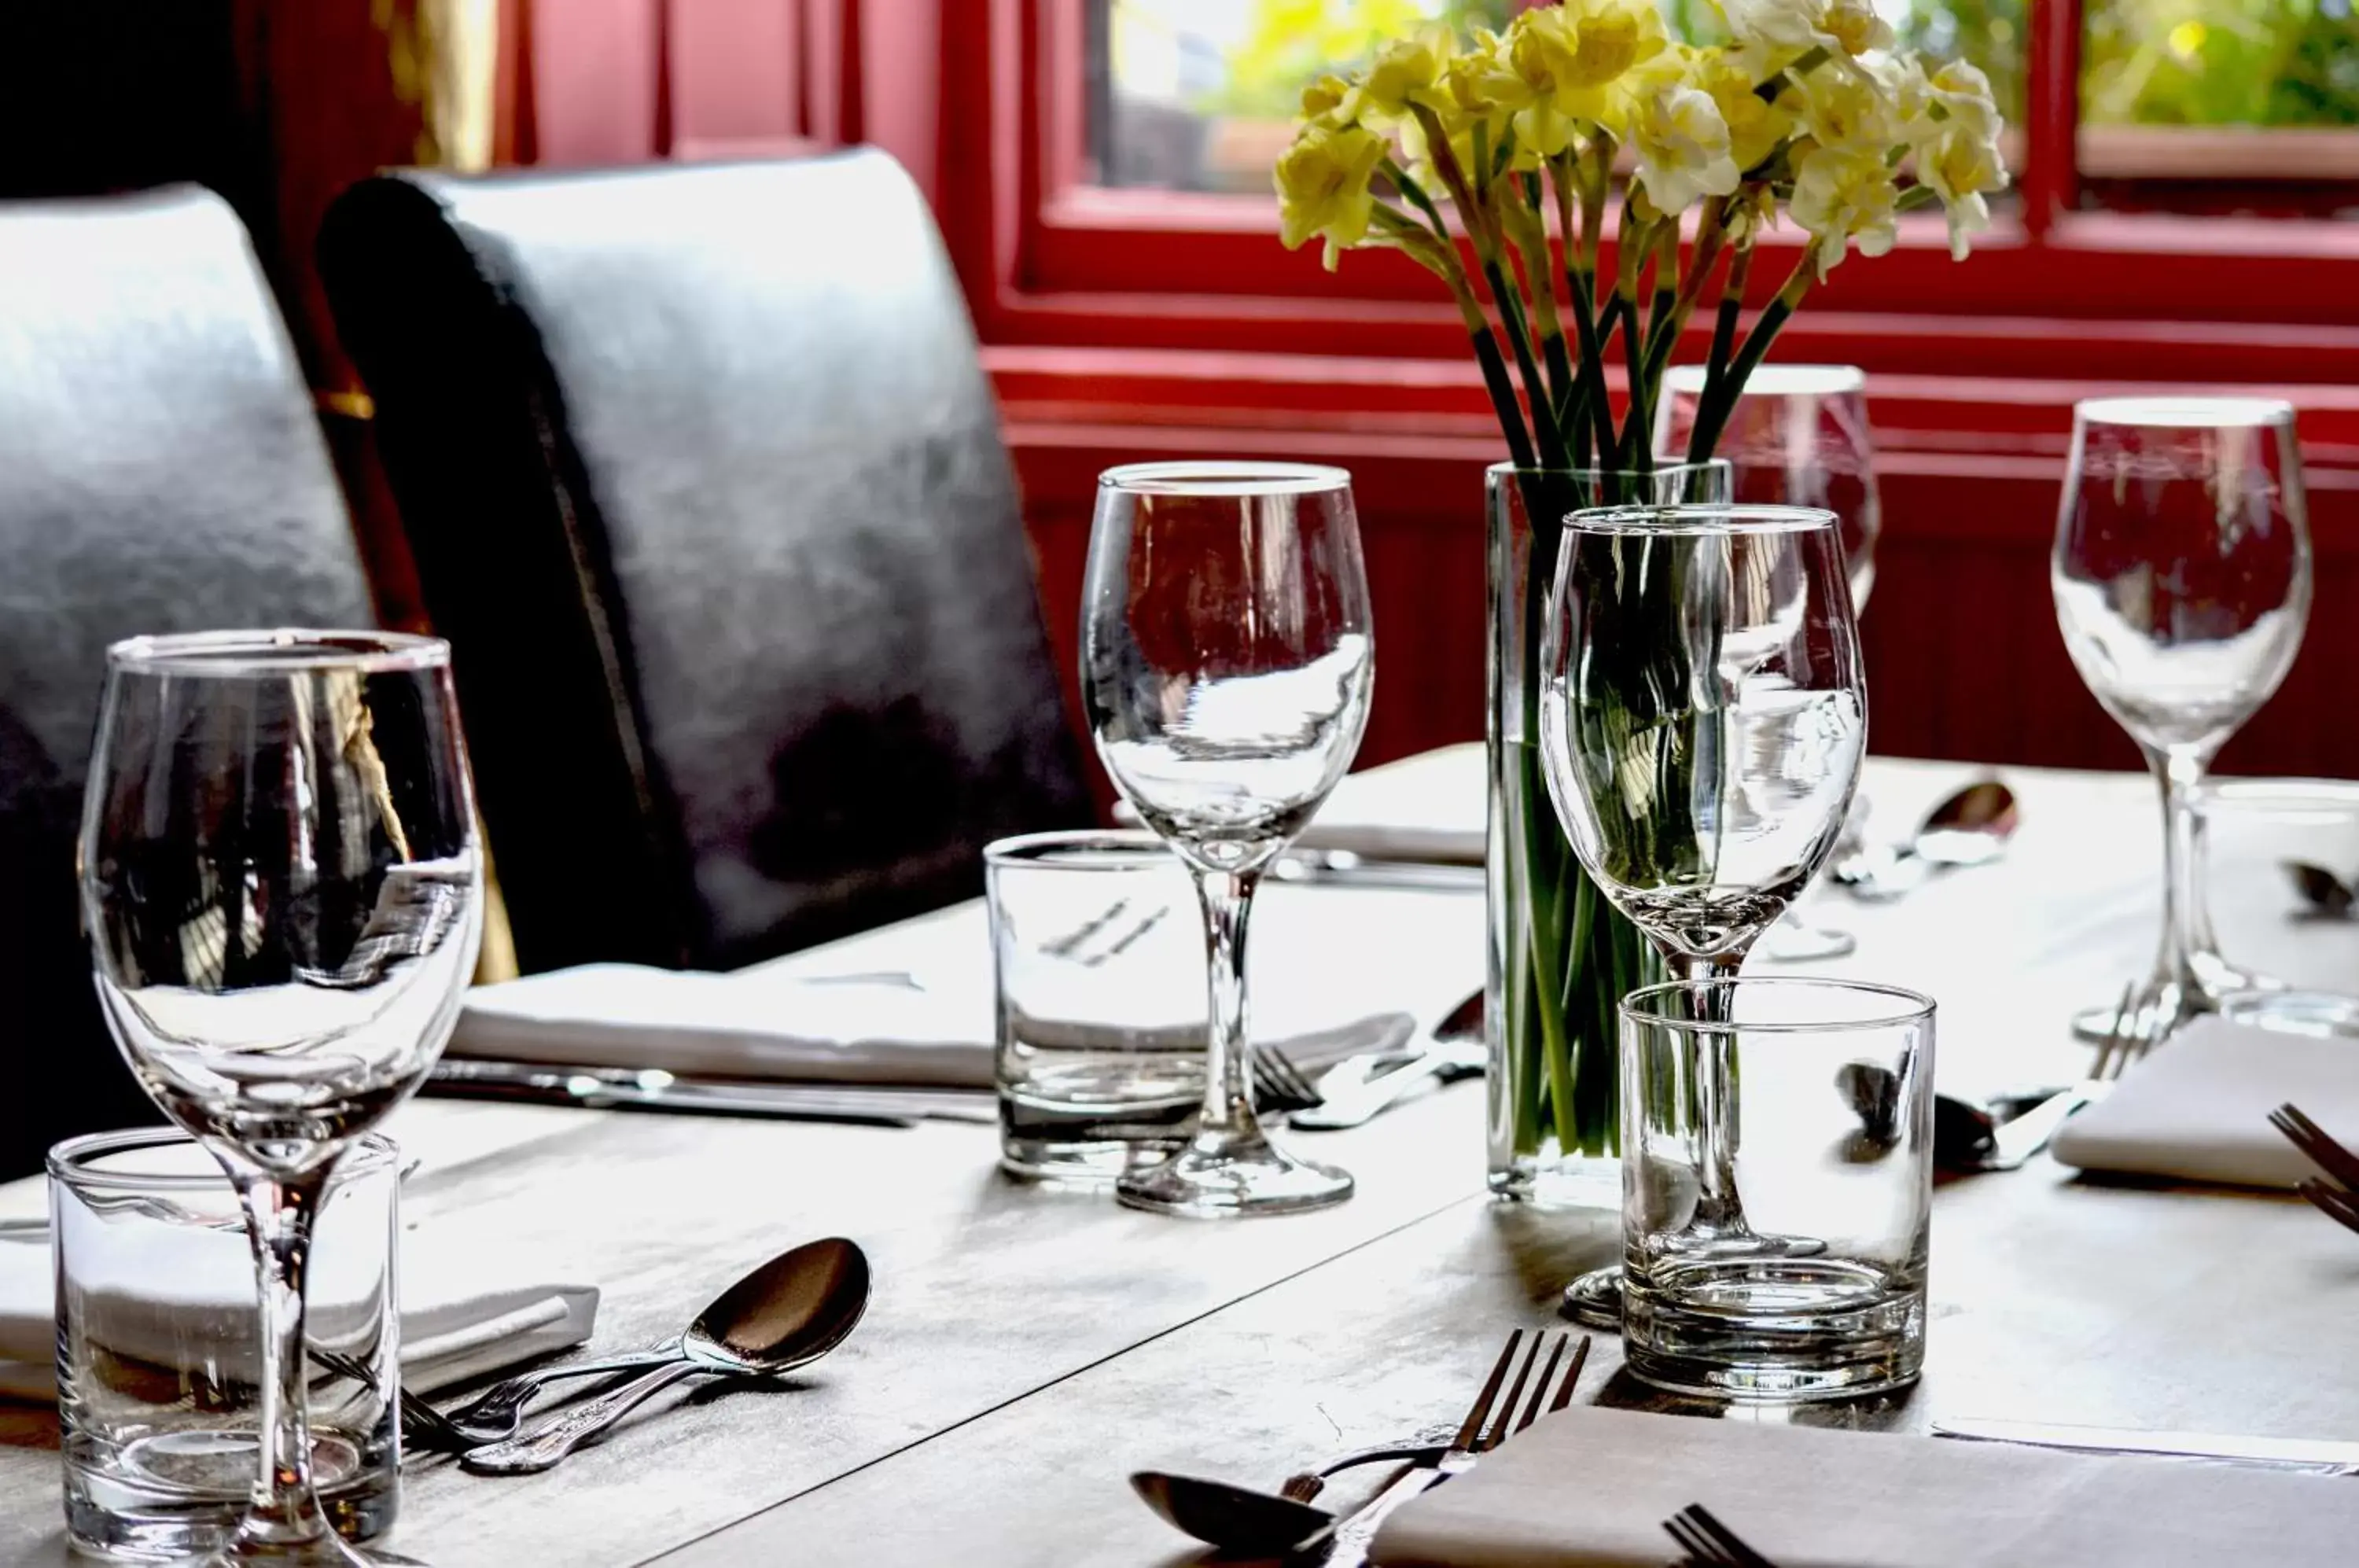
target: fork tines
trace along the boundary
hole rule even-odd
[[[2359,1157],[2323,1129],[2298,1107],[2288,1103],[2278,1105],[2268,1116],[2272,1125],[2290,1140],[2302,1154],[2325,1174],[2359,1193]]]
[[[1533,1331],[1526,1341],[1524,1330],[1513,1332],[1459,1435],[1456,1446],[1472,1454],[1494,1451],[1510,1436],[1526,1431],[1543,1413],[1564,1410],[1570,1403],[1590,1350],[1591,1336],[1581,1334],[1576,1345],[1571,1331]],[[1495,1420],[1493,1406],[1519,1346],[1524,1352],[1503,1401],[1497,1401]],[[1571,1356],[1560,1377],[1557,1370],[1570,1348]],[[1549,1352],[1544,1365],[1539,1362],[1543,1347]]]
[[[1252,1048],[1252,1070],[1257,1109],[1275,1113],[1310,1108],[1321,1104],[1321,1095],[1310,1082],[1282,1051],[1265,1046]]]
[[[2132,1062],[2143,1056],[2152,1042],[2144,1007],[2132,1008],[2136,988],[2135,982],[2124,986],[2104,1040],[2100,1045],[2090,1077],[2099,1081],[2116,1080]]]
[[[1700,1503],[1685,1508],[1663,1525],[1686,1555],[1680,1568],[1776,1568],[1769,1560],[1753,1549]]]

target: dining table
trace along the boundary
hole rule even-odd
[[[1022,1182],[998,1171],[993,1126],[940,1119],[904,1127],[600,1110],[419,1097],[388,1126],[419,1166],[404,1189],[404,1228],[603,1290],[593,1351],[658,1342],[744,1269],[802,1239],[852,1236],[871,1258],[875,1293],[859,1332],[828,1359],[769,1383],[684,1388],[545,1475],[477,1477],[430,1454],[408,1456],[393,1550],[437,1567],[766,1563],[1071,1568],[1196,1563],[1200,1551],[1139,1504],[1125,1477],[1141,1467],[1210,1475],[1268,1487],[1323,1456],[1451,1421],[1467,1404],[1510,1329],[1556,1326],[1565,1282],[1618,1254],[1618,1214],[1550,1211],[1492,1198],[1485,1182],[1484,1084],[1440,1087],[1347,1132],[1282,1134],[1358,1177],[1352,1201],[1319,1214],[1227,1223],[1177,1220],[1120,1208],[1106,1192]],[[1933,1200],[1929,1344],[1921,1384],[1886,1398],[1788,1407],[1716,1407],[1658,1395],[1622,1370],[1615,1339],[1599,1334],[1577,1399],[1702,1418],[1921,1432],[1938,1419],[1972,1417],[2299,1437],[2359,1437],[2359,1239],[2288,1194],[2081,1175],[2042,1156],[2019,1170],[1942,1179]],[[2017,792],[2021,827],[1994,864],[1940,874],[1890,903],[1813,894],[1810,916],[1855,934],[1852,954],[1790,969],[1869,977],[1926,991],[1939,1002],[1938,1082],[1973,1097],[2071,1084],[2092,1062],[2070,1020],[2152,964],[2160,901],[2159,814],[2147,777],[1876,757],[1864,770],[1867,833],[1897,838],[1951,789],[1994,772]],[[2299,919],[2282,872],[2245,851],[2224,816],[2212,833],[2214,915],[2224,944],[2310,985],[2359,981],[2359,926]],[[39,1405],[0,1405],[0,1565],[65,1563],[56,1412]],[[1347,779],[1328,817],[1479,833],[1485,795],[1480,746],[1426,754]],[[894,968],[974,910],[938,912],[773,962],[785,972]],[[1468,902],[1464,948],[1430,956],[1481,983],[1480,887],[1416,894]],[[0,1217],[41,1212],[39,1180],[0,1186]],[[1347,1502],[1382,1479],[1375,1470],[1332,1488]]]

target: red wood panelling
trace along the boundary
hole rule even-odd
[[[672,149],[676,157],[694,157],[747,143],[776,143],[805,135],[801,109],[802,6],[794,0],[669,0],[669,60]]]
[[[533,142],[538,164],[580,167],[645,162],[661,147],[658,60],[661,33],[659,0],[525,0],[531,10],[529,60]]]
[[[2058,766],[2136,768],[2136,750],[2081,684],[2057,627],[2048,583],[2048,556],[2062,470],[2061,454],[2000,459],[1897,452],[1879,463],[1885,524],[1875,593],[1862,621],[1871,685],[1871,743],[1879,753]],[[1052,410],[1013,405],[1009,425],[1055,657],[1075,704],[1077,615],[1094,476],[1104,466],[1143,456],[1267,455],[1339,462],[1353,471],[1375,607],[1379,676],[1363,764],[1481,736],[1484,595],[1480,469],[1499,444],[1476,433],[1409,441],[1354,431],[1071,423]],[[2311,499],[2318,561],[2317,606],[2301,655],[2282,691],[2223,755],[2229,771],[2359,777],[2359,731],[2338,722],[2350,670],[2359,665],[2359,618],[2335,609],[2359,604],[2359,474],[2330,468],[2318,474]]]

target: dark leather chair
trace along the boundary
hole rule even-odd
[[[79,932],[74,842],[106,646],[129,635],[234,626],[374,624],[370,595],[349,519],[303,378],[243,227],[225,203],[208,192],[186,187],[127,198],[0,205],[0,1170],[33,1170],[49,1142],[73,1132],[157,1118],[120,1060],[97,1008]]]
[[[323,226],[319,256],[340,333],[374,396],[380,448],[436,626],[450,639],[492,847],[524,970],[607,959],[723,969],[978,893],[983,844],[1005,833],[1087,822],[1090,813],[1049,659],[1008,463],[955,278],[920,196],[888,157],[863,150],[802,161],[469,179],[404,170],[364,182],[339,198]]]

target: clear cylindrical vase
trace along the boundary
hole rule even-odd
[[[1488,469],[1488,959],[1485,1015],[1488,1052],[1488,1181],[1495,1195],[1557,1207],[1615,1209],[1621,1203],[1618,1126],[1618,1006],[1630,991],[1663,979],[1659,963],[1636,930],[1604,900],[1583,872],[1549,799],[1538,754],[1538,650],[1564,519],[1572,511],[1597,506],[1727,501],[1731,494],[1729,464],[1715,461],[1634,471],[1518,469],[1504,463]]]

